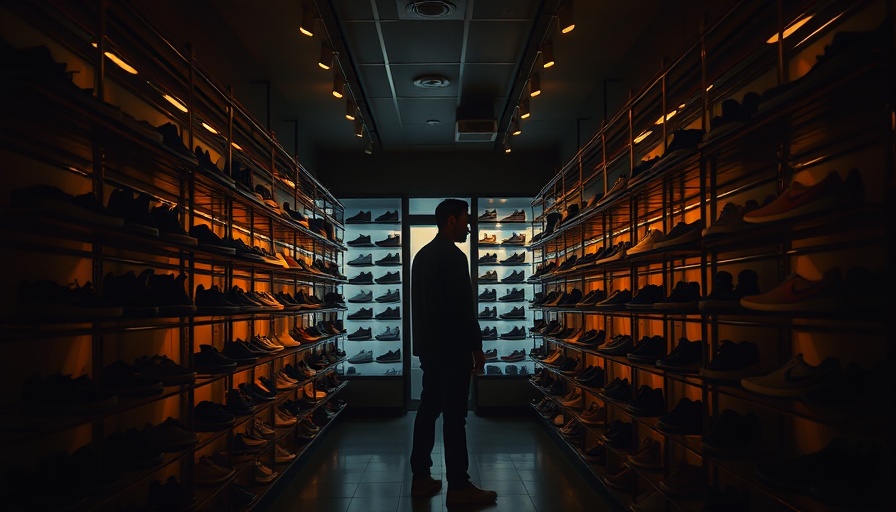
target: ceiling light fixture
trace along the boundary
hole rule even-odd
[[[557,16],[559,21],[559,25],[561,33],[566,34],[572,31],[575,27],[575,21],[574,21],[572,0],[562,0],[557,10]]]
[[[505,154],[508,154],[512,152],[512,149],[509,143],[510,142],[505,141],[503,145],[503,150]]]
[[[334,74],[333,86],[332,93],[334,97],[341,99],[344,95],[345,81],[342,77],[337,74]]]
[[[520,123],[518,119],[517,118],[513,118],[511,122],[511,134],[515,136],[519,135],[522,133]]]
[[[364,127],[362,119],[359,116],[359,118],[355,120],[355,126],[354,131],[355,135],[359,138],[362,138],[363,136]]]
[[[456,7],[452,2],[445,0],[413,0],[406,5],[405,11],[408,15],[425,18],[438,18],[447,16],[456,11]]]
[[[329,70],[333,67],[334,59],[334,51],[325,43],[321,45],[321,51],[319,61],[318,63],[319,67],[325,70]]]
[[[168,94],[163,94],[163,98],[174,106],[179,110],[187,114],[188,110],[186,105],[181,101],[175,97]]]
[[[107,51],[103,54],[114,63],[122,69],[130,74],[138,74],[138,71],[113,52]],[[91,43],[94,48],[98,47],[97,43]]]
[[[215,128],[203,121],[201,124],[206,130],[216,135],[220,133],[215,129]]]
[[[368,141],[364,151],[365,154],[371,155],[373,151],[372,145],[372,141]]]
[[[527,119],[530,115],[530,102],[528,96],[521,99],[519,106],[519,119]]]
[[[235,149],[241,151],[243,151],[243,148],[236,143],[235,142],[231,142],[231,146]]]
[[[346,103],[346,107],[345,118],[350,121],[356,120],[357,112],[357,107],[353,100],[349,99]]]
[[[648,130],[646,130],[636,137],[633,141],[634,144],[637,144],[641,142],[645,139],[650,135],[652,134],[652,131]]]
[[[540,79],[537,73],[531,76],[528,82],[529,86],[529,93],[530,97],[535,97],[542,93],[541,92]]]
[[[555,63],[552,41],[548,40],[550,41],[545,42],[541,49],[543,67],[546,68],[552,67]]]
[[[300,32],[305,35],[311,37],[314,35],[314,27],[316,19],[315,13],[312,9],[308,7],[303,7],[303,13],[302,20],[299,28]]]

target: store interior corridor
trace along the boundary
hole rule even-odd
[[[269,496],[269,507],[263,508],[272,512],[314,511],[319,512],[393,512],[397,511],[432,512],[445,510],[445,482],[441,495],[419,501],[410,497],[411,473],[408,465],[415,412],[396,418],[348,418],[335,424],[313,455],[295,473],[286,475]],[[582,476],[534,417],[482,417],[470,414],[467,421],[468,444],[470,455],[470,473],[473,483],[498,493],[497,503],[487,507],[461,510],[486,510],[492,512],[576,512],[580,511],[599,512],[616,510],[605,497]],[[433,459],[433,475],[437,478],[443,475],[444,461],[442,454],[441,425],[439,421]]]

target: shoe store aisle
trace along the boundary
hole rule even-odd
[[[268,510],[272,512],[368,512],[447,511],[445,504],[446,482],[440,495],[422,500],[410,498],[411,475],[408,463],[415,413],[400,418],[348,419],[335,424],[319,448],[295,475],[282,482]],[[471,509],[495,512],[573,512],[582,511],[597,512],[618,510],[608,500],[587,482],[533,417],[504,418],[478,417],[470,413],[467,424],[471,479],[475,485],[498,492],[497,503],[488,507]],[[444,473],[441,439],[441,426],[439,421],[434,459],[433,477],[440,478]]]

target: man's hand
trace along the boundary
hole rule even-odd
[[[485,354],[482,350],[478,350],[473,352],[473,356],[474,364],[472,370],[474,374],[484,374],[484,368],[486,360]]]

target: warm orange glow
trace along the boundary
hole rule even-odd
[[[813,17],[812,14],[794,22],[791,26],[785,28],[783,33],[783,37],[786,38],[793,34]],[[766,42],[770,44],[777,43],[779,39],[779,34],[775,33]]]
[[[185,113],[189,111],[186,105],[178,99],[174,97],[164,93],[163,98],[166,100],[178,109]]]
[[[575,26],[573,11],[572,0],[566,0],[558,7],[558,18],[560,30],[562,34],[566,34],[574,30]]]
[[[241,151],[243,151],[243,148],[236,143],[235,142],[231,142],[231,146],[235,149]]]
[[[646,130],[636,137],[632,143],[637,144],[641,142],[645,139],[650,135],[652,134],[652,131],[648,130]]]
[[[519,119],[526,119],[530,117],[530,104],[528,98],[523,98],[519,104]]]
[[[299,29],[301,33],[307,36],[312,37],[314,32],[315,17],[314,13],[311,9],[306,7],[303,11],[302,21],[300,25]]]
[[[131,74],[138,74],[137,70],[115,54],[109,51],[107,51],[103,54],[122,69],[127,72]],[[98,47],[97,43],[91,43],[94,48]]]
[[[345,116],[347,120],[352,121],[356,120],[356,114],[357,108],[355,104],[352,100],[348,100],[346,106],[346,111]]]
[[[540,79],[538,74],[534,74],[529,80],[529,91],[530,97],[535,97],[541,94]]]
[[[542,60],[544,68],[548,68],[552,67],[555,63],[552,41],[548,41],[542,48]]]
[[[202,124],[202,125],[205,129],[214,134],[218,134],[219,132],[214,128],[205,122],[200,123]]]

